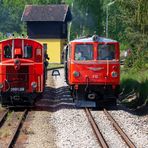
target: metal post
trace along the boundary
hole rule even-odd
[[[108,3],[106,6],[106,36],[108,39],[108,19],[109,11],[108,13],[109,6],[110,6],[116,2],[115,1]]]
[[[108,39],[108,6],[107,4],[106,13],[106,36]]]

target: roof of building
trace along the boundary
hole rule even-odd
[[[55,5],[26,5],[21,19],[23,21],[55,21],[59,22],[70,21],[72,20],[72,16],[69,8],[68,5],[62,4],[59,4]]]

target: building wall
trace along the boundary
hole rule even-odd
[[[59,39],[60,38],[62,39],[67,38],[67,23],[65,22],[40,22],[34,21],[36,22],[32,21],[34,22],[27,22],[27,35],[30,37],[28,38],[33,38],[35,39],[40,38],[44,39],[43,38],[45,39],[46,37],[46,39],[53,38]]]
[[[38,41],[42,44],[47,44],[47,51],[49,58],[50,58],[49,63],[61,63],[62,61],[62,53],[65,42],[66,44],[66,39],[35,39]]]

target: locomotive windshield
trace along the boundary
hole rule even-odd
[[[32,56],[32,46],[25,46],[24,49],[24,58],[31,58]]]
[[[111,60],[115,59],[115,46],[112,44],[100,44],[98,47],[98,60]]]
[[[83,45],[85,44],[78,44],[77,46],[76,44],[75,51],[75,60],[81,60],[79,61],[84,60],[93,60],[93,45],[89,44],[85,45],[87,44]]]
[[[11,58],[12,56],[12,47],[8,45],[4,47],[4,57],[7,58]]]

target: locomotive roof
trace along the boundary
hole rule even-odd
[[[0,40],[0,44],[2,42],[13,40],[19,40],[17,39],[22,40],[22,39],[25,40],[29,40],[37,43],[43,45],[41,43],[33,39],[27,38],[20,38],[16,37],[18,38],[9,38],[2,40]]]
[[[108,42],[106,43],[113,42],[118,42],[115,40],[103,37],[98,37],[98,35],[95,41],[93,39],[94,36],[86,38],[80,38],[70,41],[73,42]]]

